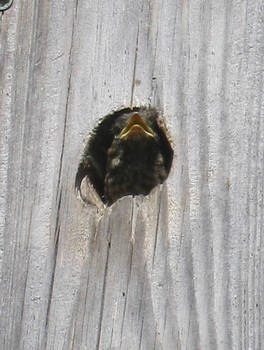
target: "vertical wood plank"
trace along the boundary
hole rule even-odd
[[[0,18],[0,181],[1,185],[0,208],[0,309],[1,349],[227,349],[261,349],[263,345],[263,214],[264,115],[263,106],[263,0],[201,1],[164,0],[160,1],[53,1],[47,2],[23,0],[15,3]],[[100,211],[79,201],[74,192],[74,178],[86,138],[100,118],[112,111],[130,105],[154,105],[165,116],[175,153],[171,174],[164,185],[154,189],[148,197],[123,198],[111,207]]]

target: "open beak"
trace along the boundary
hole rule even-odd
[[[120,139],[123,139],[132,138],[136,136],[150,137],[154,138],[154,134],[151,128],[149,128],[145,122],[140,116],[138,113],[136,113],[132,115],[132,116],[129,120],[126,126],[122,130],[120,134]]]

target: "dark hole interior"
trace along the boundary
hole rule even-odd
[[[141,194],[146,195],[157,185],[165,181],[169,173],[171,167],[173,156],[173,151],[171,145],[167,136],[163,121],[154,108],[144,108],[136,107],[132,109],[126,108],[105,116],[93,130],[86,145],[76,174],[75,187],[81,193],[81,184],[84,178],[88,178],[94,189],[105,204],[110,205],[118,199],[126,195],[137,195]],[[136,121],[131,122],[134,115],[138,115]],[[129,120],[132,125],[129,129]]]

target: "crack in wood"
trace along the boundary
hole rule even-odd
[[[103,287],[102,292],[101,305],[99,319],[98,325],[99,331],[98,330],[97,340],[96,349],[99,349],[100,345],[101,335],[103,330],[102,328],[103,316],[105,300],[105,293],[106,289],[108,268],[109,257],[110,247],[108,243],[107,245],[107,250],[105,267],[104,276]],[[111,238],[110,239],[111,241]]]
[[[131,96],[130,107],[133,108],[134,90],[135,89],[136,75],[137,60],[138,54],[138,49],[139,31],[139,25],[138,27],[136,40],[135,53],[134,59],[133,74],[132,81]]]

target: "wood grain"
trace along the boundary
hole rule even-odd
[[[0,348],[4,350],[19,349],[169,349],[208,350],[262,349],[264,345],[263,185],[264,171],[263,57],[264,51],[264,0],[201,1],[166,0],[158,1],[72,1],[36,1],[20,0],[0,17],[0,172],[0,268],[1,274],[0,297]],[[165,184],[155,189],[146,197],[125,197],[103,211],[83,204],[75,195],[74,179],[87,136],[100,118],[114,110],[131,105],[153,105],[164,114],[173,143],[175,154],[171,173]]]

